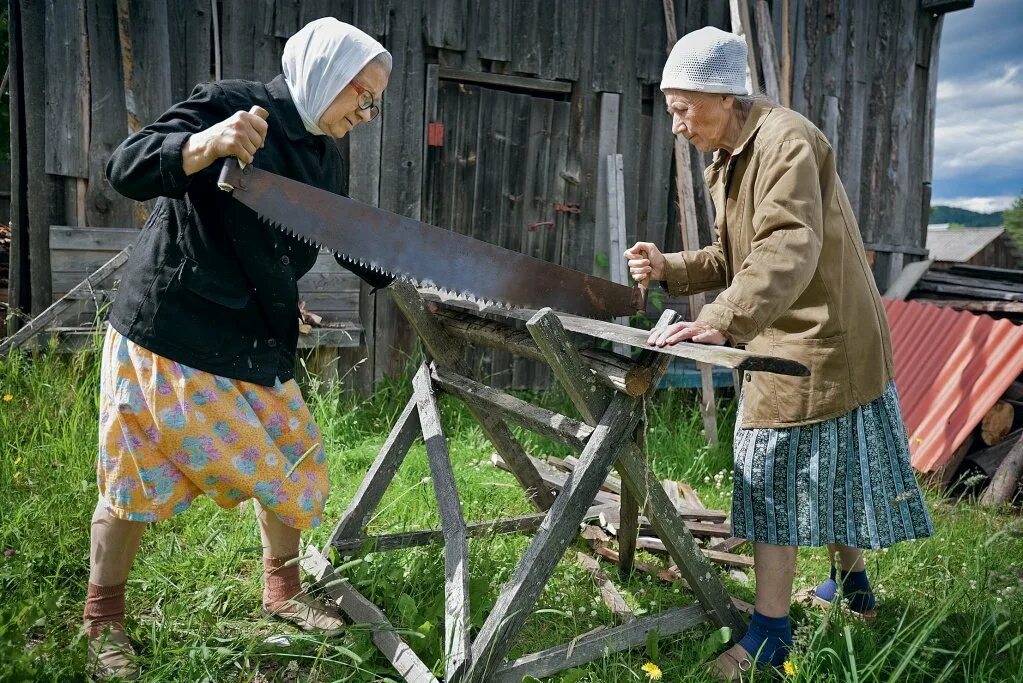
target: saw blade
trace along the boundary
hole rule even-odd
[[[428,287],[484,305],[539,309],[545,307],[564,312],[596,318],[627,316],[645,308],[645,292],[638,287],[628,287],[400,215],[249,166],[242,170],[228,159],[221,174],[220,185],[269,224],[304,243],[326,249],[371,271],[407,279],[418,287]]]

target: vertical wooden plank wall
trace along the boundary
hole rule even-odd
[[[383,41],[394,54],[395,68],[380,123],[358,129],[349,142],[351,194],[402,214],[419,217],[588,272],[605,249],[597,219],[601,129],[625,158],[627,239],[645,238],[678,249],[669,124],[658,87],[666,49],[663,1],[549,0],[223,0],[214,5],[206,0],[11,0],[12,104],[15,150],[13,299],[39,310],[50,302],[47,232],[50,224],[127,225],[145,218],[136,205],[113,192],[102,175],[106,157],[128,132],[152,120],[199,81],[210,79],[218,57],[225,76],[267,80],[278,72],[280,52],[287,37],[310,20],[327,15],[350,21]],[[918,0],[894,0],[876,6],[851,0],[771,0],[771,21],[785,91],[790,89],[793,106],[830,134],[842,175],[882,287],[904,262],[916,259],[923,243],[929,192],[939,18],[920,10]],[[415,341],[388,298],[364,290],[359,298],[373,379],[402,371]],[[427,94],[426,65],[434,62],[445,68],[556,80],[571,84],[571,94],[562,95],[442,80]],[[678,35],[706,25],[730,28],[729,3],[674,0]],[[488,363],[517,387],[540,381],[529,367],[498,356]],[[425,148],[424,109],[427,97],[435,98],[437,119],[445,127],[442,147]],[[618,98],[617,127],[601,126],[601,102]],[[711,240],[712,208],[699,204],[701,242]],[[752,12],[751,39],[757,45],[759,13]],[[214,34],[213,12],[218,11],[219,42]],[[783,27],[782,4],[788,5],[788,25]],[[694,184],[704,182],[694,162]],[[19,56],[20,45],[36,46]]]

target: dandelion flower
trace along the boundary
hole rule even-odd
[[[648,662],[641,667],[641,670],[645,672],[649,680],[653,681],[657,681],[661,680],[663,674],[659,667],[655,663]]]
[[[13,400],[13,395],[9,394],[4,394],[2,398],[3,402],[9,402]]]
[[[790,677],[794,677],[798,670],[795,664],[790,660],[786,660],[783,666],[785,674]]]

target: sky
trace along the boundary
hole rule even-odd
[[[976,0],[975,7],[946,14],[940,41],[936,112],[932,205],[949,205],[984,212],[1006,209],[1023,191],[1023,0]]]

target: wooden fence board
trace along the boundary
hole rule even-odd
[[[88,152],[89,110],[88,61],[86,53],[87,35],[85,20],[85,0],[66,1],[46,0],[45,47],[47,77],[45,81],[46,102],[45,131],[45,171],[50,174],[87,178],[89,174]]]

